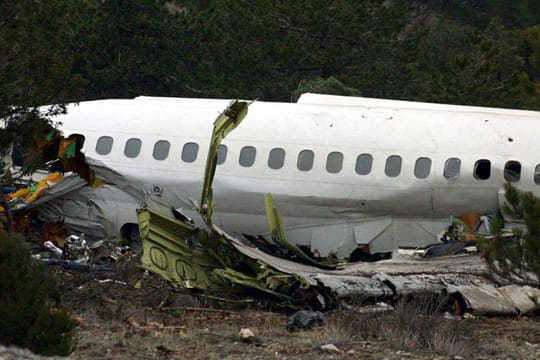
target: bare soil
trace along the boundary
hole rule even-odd
[[[77,332],[78,345],[71,357],[76,359],[326,359],[540,359],[540,320],[539,316],[507,318],[478,318],[455,320],[444,319],[442,315],[430,319],[406,310],[398,317],[374,317],[344,309],[334,310],[326,314],[326,324],[311,330],[291,333],[284,328],[290,313],[284,304],[276,304],[267,299],[253,299],[246,295],[232,300],[229,294],[210,294],[176,288],[155,275],[144,273],[135,258],[119,272],[85,272],[52,268],[58,278],[64,304],[80,322]],[[256,336],[251,342],[242,342],[238,332],[243,328],[250,328]],[[426,332],[428,341],[418,343],[411,341],[418,332]],[[322,351],[320,347],[325,344],[335,344],[339,352]]]

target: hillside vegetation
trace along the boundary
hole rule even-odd
[[[240,98],[289,101],[301,81],[332,77],[365,96],[476,105],[540,109],[540,4],[533,0],[406,1],[342,0],[279,1],[243,0],[170,1],[148,0],[62,0],[36,1],[2,1],[0,27],[0,104],[3,115],[13,110],[12,105],[27,106],[114,97],[121,98],[141,95]]]

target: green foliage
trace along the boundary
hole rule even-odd
[[[489,269],[494,275],[507,281],[539,287],[540,283],[540,199],[529,192],[522,192],[508,183],[505,184],[506,200],[503,210],[506,214],[514,219],[523,220],[526,229],[514,228],[512,237],[503,236],[504,221],[501,219],[492,223],[493,241],[483,243],[485,250],[485,258]]]
[[[66,53],[64,37],[69,30],[65,25],[66,14],[61,1],[6,1],[0,2],[0,118],[4,121],[0,137],[0,153],[8,151],[12,143],[31,145],[36,134],[41,134],[44,127],[49,125],[51,116],[64,111],[63,105],[51,106],[46,113],[38,111],[39,106],[50,104],[62,104],[67,99],[78,99],[82,94],[81,89],[82,79],[71,71],[71,56]]]
[[[484,27],[495,17],[500,18],[505,25],[511,27],[526,27],[540,22],[540,5],[537,0],[515,0],[511,1],[505,0],[467,0],[459,1],[437,0],[419,0],[424,3],[440,12],[446,17],[455,21],[466,24],[476,24],[480,27]]]
[[[65,311],[60,310],[52,312],[50,307],[54,301],[58,301],[59,297],[54,280],[40,264],[31,258],[29,253],[23,246],[19,237],[1,232],[0,239],[0,301],[0,343],[28,348],[34,352],[45,355],[68,355],[74,348],[75,343],[74,336],[75,324]]]
[[[361,89],[364,96],[475,105],[521,108],[525,107],[534,108],[540,96],[530,88],[535,85],[527,79],[535,66],[524,67],[524,56],[517,48],[525,35],[506,28],[505,22],[487,17],[488,21],[479,28],[476,18],[460,21],[442,16],[448,12],[435,3],[424,7],[408,2],[344,1],[318,1],[279,2],[275,1],[223,1],[194,5],[189,1],[183,1],[189,18],[193,19],[186,48],[192,56],[184,59],[182,68],[189,70],[185,77],[195,96],[259,98],[265,100],[287,100],[298,96],[297,86],[300,82],[318,78],[337,78],[352,88]]]
[[[4,109],[14,104],[23,106],[110,97],[132,97],[137,95],[254,98],[265,100],[289,100],[302,80],[335,78],[355,89],[361,89],[364,96],[464,104],[524,108],[540,108],[540,74],[538,30],[532,25],[538,23],[538,6],[534,1],[522,0],[510,3],[503,1],[475,1],[455,2],[428,0],[414,2],[398,1],[297,1],[293,2],[252,0],[196,1],[128,0],[52,0],[46,3],[35,1],[5,2],[0,6],[7,25],[0,35],[0,61],[8,65],[0,68]]]
[[[79,94],[78,83],[72,76],[70,58],[65,56],[63,45],[63,35],[66,30],[63,25],[66,15],[59,1],[52,1],[46,2],[26,1],[4,1],[0,3],[1,24],[0,39],[0,75],[2,80],[0,84],[0,117],[2,118],[13,112],[13,106],[26,108],[40,105],[56,103],[59,99],[71,96],[75,97]]]
[[[246,98],[266,100],[289,100],[305,89],[323,86],[325,92],[358,94],[339,85],[317,84],[322,79],[337,79],[352,89],[361,89],[363,96],[472,105],[540,109],[540,57],[539,2],[531,0],[461,1],[425,0],[412,2],[397,0],[383,2],[374,0],[296,1],[229,0],[217,1],[171,0],[55,0],[45,1],[26,0],[0,2],[0,117],[13,124],[0,134],[0,148],[6,150],[12,141],[29,144],[29,135],[40,134],[44,124],[38,124],[37,106],[101,98],[123,98],[141,95]],[[60,105],[54,112],[63,111]]]
[[[65,6],[66,16],[69,20],[68,26],[71,30],[65,39],[65,45],[73,60],[72,71],[80,75],[87,83],[84,97],[88,99],[115,97],[126,98],[143,95],[167,96],[176,90],[177,82],[181,80],[183,74],[176,67],[185,52],[182,45],[184,41],[178,31],[182,26],[182,16],[171,14],[164,5],[166,1],[146,0],[135,1],[123,0],[78,0],[67,1]]]

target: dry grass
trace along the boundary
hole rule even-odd
[[[440,299],[429,296],[419,296],[414,298],[401,299],[396,303],[394,311],[371,314],[362,314],[352,311],[348,311],[341,316],[341,321],[337,321],[335,332],[340,334],[344,341],[359,339],[383,339],[390,347],[411,351],[416,351],[420,350],[431,354],[468,357],[475,340],[474,330],[469,322],[444,319],[438,307]]]
[[[449,359],[456,355],[466,358],[500,358],[500,354],[522,358],[540,358],[540,321],[520,319],[514,321],[507,319],[445,320],[436,307],[438,299],[426,298],[405,299],[394,304],[395,310],[388,313],[362,314],[351,310],[341,309],[326,313],[326,324],[311,330],[289,333],[285,328],[288,316],[280,313],[264,311],[253,301],[209,303],[208,294],[200,295],[179,289],[172,289],[164,282],[152,276],[143,278],[143,286],[138,289],[133,286],[137,280],[127,285],[111,282],[103,283],[85,278],[77,281],[65,274],[66,278],[63,295],[67,305],[84,320],[85,325],[77,329],[79,344],[76,351],[70,356],[74,359],[101,358],[113,359],[138,358],[177,359],[330,359],[387,359],[401,358],[423,360],[436,358]],[[255,333],[255,339],[249,343],[243,343],[238,336],[240,329],[248,327]],[[342,352],[333,354],[320,350],[321,344],[335,344]],[[346,353],[354,349],[353,356]]]

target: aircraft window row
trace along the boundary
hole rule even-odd
[[[125,156],[129,158],[135,158],[139,155],[142,143],[140,139],[134,138],[130,138],[132,139],[127,140],[125,145],[124,152]]]
[[[181,156],[182,161],[186,162],[187,163],[191,163],[195,161],[197,157],[198,153],[199,146],[197,143],[189,142],[183,146],[183,148]]]
[[[314,161],[314,152],[310,150],[303,150],[299,153],[297,161],[297,168],[302,171],[308,171],[312,169]]]
[[[509,182],[519,182],[521,175],[521,163],[511,159],[505,163],[503,175],[505,180]],[[366,153],[357,156],[355,167],[355,172],[359,175],[367,175],[371,173],[373,162],[373,155]],[[459,177],[461,168],[461,160],[457,158],[450,158],[445,161],[443,175],[447,180],[454,180]],[[397,155],[391,155],[386,159],[384,172],[389,177],[396,177],[400,175],[402,167],[402,158]],[[475,162],[473,173],[474,178],[478,180],[488,180],[491,175],[491,162],[486,159],[481,159]],[[327,155],[326,164],[326,170],[330,173],[339,173],[343,167],[344,155],[340,152],[332,152]],[[425,157],[420,157],[415,161],[414,176],[419,179],[424,179],[428,177],[431,171],[432,159]],[[312,150],[304,149],[297,156],[297,168],[301,171],[309,171],[313,168],[315,155]],[[275,148],[270,151],[267,162],[268,168],[276,170],[282,168],[284,164],[286,152],[281,148]],[[194,163],[198,156],[199,144],[191,141],[183,145],[181,156],[182,161],[188,163]],[[239,157],[239,164],[244,167],[251,167],[255,162],[257,151],[254,146],[246,146],[241,149]],[[142,146],[142,141],[137,138],[131,138],[126,141],[124,148],[124,155],[129,158],[136,158],[140,153]],[[156,160],[164,160],[168,157],[170,150],[170,143],[165,140],[159,140],[154,144],[152,156]],[[112,150],[113,138],[109,136],[102,136],[97,140],[95,150],[100,155],[108,155]],[[228,150],[226,145],[219,145],[217,152],[217,165],[221,165],[226,161]],[[534,176],[534,182],[540,186],[540,163],[535,167]]]
[[[239,158],[239,164],[244,167],[250,167],[254,164],[256,156],[256,151],[255,147],[251,146],[246,146],[241,149],[241,150]]]
[[[268,166],[272,169],[279,169],[284,166],[285,152],[282,148],[275,148],[270,151],[268,159]]]
[[[326,164],[326,170],[330,173],[338,173],[341,171],[343,163],[343,154],[339,152],[332,152],[328,154]]]
[[[521,164],[517,161],[509,161],[505,164],[504,171],[504,177],[506,181],[511,182],[517,182],[520,180],[521,168]],[[537,169],[539,165],[538,164]]]
[[[414,176],[420,179],[424,179],[428,177],[430,173],[431,167],[431,159],[425,157],[421,157],[416,160],[414,170]]]
[[[481,159],[476,162],[474,167],[473,176],[478,180],[485,180],[489,179],[491,172],[491,165],[490,161],[485,159]]]
[[[167,141],[163,140],[159,140],[154,144],[153,153],[153,158],[160,161],[165,160],[168,156],[170,148],[170,143]]]
[[[224,145],[219,145],[217,151],[217,162],[216,160],[217,165],[221,165],[225,162],[227,155],[227,147]]]
[[[453,180],[458,178],[460,173],[461,161],[460,159],[456,158],[450,158],[448,159],[447,159],[444,166],[443,175],[446,179]]]
[[[106,155],[110,153],[112,149],[113,142],[113,138],[109,136],[103,136],[98,139],[98,140],[96,144],[96,152],[100,155]]]
[[[371,171],[373,160],[373,159],[372,155],[368,154],[360,154],[357,158],[355,168],[356,173],[360,175],[368,175]]]
[[[390,177],[396,177],[401,173],[402,159],[401,157],[396,155],[392,155],[387,158],[385,166],[385,174]]]

